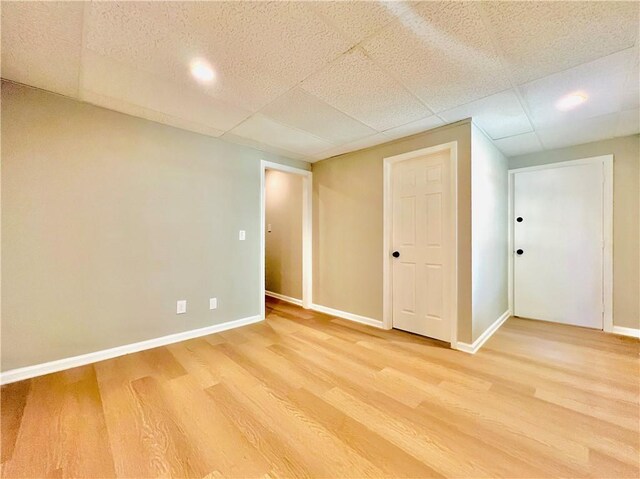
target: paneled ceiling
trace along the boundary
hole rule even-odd
[[[78,99],[104,107],[306,161],[314,161],[410,135],[471,116],[507,156],[639,133],[639,3],[631,2],[215,2],[2,2],[2,77]],[[213,65],[215,80],[207,84],[196,82],[189,70],[193,59],[202,59]],[[558,111],[555,103],[566,94],[579,91],[587,94],[589,100],[571,111]]]

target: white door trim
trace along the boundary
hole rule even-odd
[[[508,272],[509,276],[508,281],[509,310],[513,311],[513,299],[514,295],[513,284],[514,279],[513,244],[513,211],[514,193],[513,182],[515,174],[521,172],[574,166],[582,164],[591,164],[598,163],[602,164],[603,172],[603,267],[602,275],[603,279],[603,331],[608,332],[613,332],[613,254],[613,154],[581,159],[513,169],[508,169],[508,188],[509,192],[508,217],[508,241],[509,255]]]
[[[265,319],[265,295],[266,291],[265,282],[265,225],[266,221],[265,186],[265,174],[267,169],[280,171],[303,176],[302,207],[302,307],[309,310],[312,306],[312,190],[312,172],[299,168],[261,160],[260,169],[260,281],[260,318]]]
[[[451,294],[451,303],[449,307],[451,322],[451,344],[453,348],[457,348],[457,328],[458,324],[457,311],[457,280],[458,276],[457,263],[458,244],[457,237],[457,219],[458,215],[457,192],[457,141],[447,143],[389,157],[383,159],[383,297],[383,328],[388,329],[393,328],[392,299],[392,270],[391,257],[392,235],[392,166],[396,163],[443,151],[449,151],[450,157],[451,184],[450,189],[453,216],[449,233],[450,243],[453,248],[450,255],[452,259],[450,280]]]

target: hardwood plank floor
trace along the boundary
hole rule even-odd
[[[266,322],[4,386],[0,394],[2,414],[1,477],[121,477],[126,478],[161,477],[508,477],[513,478],[590,477],[611,478],[640,476],[639,341],[563,325],[510,318],[476,356],[450,350],[442,343],[398,331],[384,331],[319,314],[268,298]]]

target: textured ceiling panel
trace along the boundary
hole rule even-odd
[[[336,28],[347,38],[355,44],[372,35],[407,11],[410,5],[406,2],[394,1],[323,1],[308,3],[319,15]]]
[[[219,138],[223,140],[236,144],[271,153],[292,159],[304,159],[307,155],[280,148],[255,140],[235,135],[229,132],[227,132]]]
[[[307,155],[312,155],[326,149],[330,148],[332,144],[307,132],[283,125],[259,113],[254,115],[230,131],[231,134],[242,137],[273,146],[277,148]]]
[[[312,156],[312,158],[307,160],[312,162],[328,158],[350,152],[370,147],[390,141],[390,139],[385,135],[381,133],[376,133],[376,134],[342,145],[325,150],[324,150],[317,154]]]
[[[16,2],[2,1],[2,57],[2,77],[8,79],[65,95],[75,97],[78,92],[78,81],[82,32],[83,2]]]
[[[279,122],[306,131],[335,143],[344,143],[376,133],[376,131],[356,120],[339,111],[300,88],[295,88],[261,110],[262,113]]]
[[[638,10],[640,6],[638,2],[591,1],[563,2],[529,1],[514,2],[484,2],[480,4],[496,37],[498,47],[506,59],[506,64],[514,75],[514,80],[518,84],[575,66],[632,46],[638,37]]]
[[[519,155],[541,151],[543,148],[537,136],[534,132],[531,132],[497,140],[494,141],[497,147],[501,150],[503,154],[509,157]]]
[[[619,111],[621,107],[623,92],[630,68],[633,50],[628,49],[579,66],[523,85],[519,88],[529,108],[535,128],[543,128],[556,124],[565,123]],[[564,96],[574,92],[580,92],[588,95],[588,100],[574,109],[567,111],[561,111],[556,108],[556,102]]]
[[[418,120],[384,131],[383,134],[391,140],[401,138],[423,132],[435,128],[444,124],[444,123],[438,116],[432,115],[431,116]]]
[[[635,60],[630,70],[624,90],[621,102],[621,109],[626,110],[640,107],[640,50],[637,48],[632,51]]]
[[[193,58],[204,58],[213,65],[217,73],[216,83],[209,88],[209,93],[225,101],[249,108],[256,109],[279,96],[307,76],[349,48],[350,43],[324,22],[303,3],[293,2],[92,2],[88,18],[88,31],[85,42],[87,47],[101,54],[134,65],[138,68],[178,82],[192,82],[188,65]]]
[[[636,134],[640,133],[640,109],[637,108],[632,110],[627,110],[620,113],[619,116],[615,133],[615,136],[624,136]]]
[[[365,42],[363,46],[372,59],[394,74],[413,92],[435,111],[441,111],[507,89],[510,84],[474,4],[449,2],[424,2],[412,8],[399,19]]]
[[[340,57],[327,67],[303,82],[302,88],[354,118],[379,131],[391,128],[428,116],[431,112],[416,98],[380,69],[359,49],[355,49]]]
[[[452,122],[472,117],[474,122],[479,126],[493,139],[497,139],[534,131],[517,96],[513,90],[508,90],[438,114],[448,122]]]
[[[217,137],[221,136],[224,132],[208,126],[193,122],[184,118],[180,118],[164,113],[142,107],[136,104],[129,103],[123,100],[101,95],[90,91],[84,91],[82,94],[82,100],[89,103],[109,109],[134,116],[183,129],[210,136]]]
[[[561,124],[554,127],[537,130],[536,131],[543,145],[547,149],[552,149],[601,140],[614,137],[618,121],[619,114],[610,114],[582,120],[578,120]]]
[[[81,97],[87,92],[122,100],[133,105],[137,105],[145,109],[179,118],[214,129],[224,131],[230,129],[249,116],[250,112],[220,101],[198,90],[198,85],[193,82],[187,86],[159,78],[107,57],[99,55],[89,50],[84,51],[81,84]]]

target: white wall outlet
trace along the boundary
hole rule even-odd
[[[272,231],[272,226],[273,225],[269,224],[268,223],[267,232],[271,233]]]
[[[187,307],[187,301],[185,300],[178,300],[177,303],[177,311],[176,309],[177,314],[181,314],[186,313]]]
[[[218,309],[217,308],[217,298],[210,298],[210,301],[209,306],[210,310]]]
[[[240,230],[239,233],[239,239],[240,241],[244,241],[246,238],[246,234],[245,230]]]

